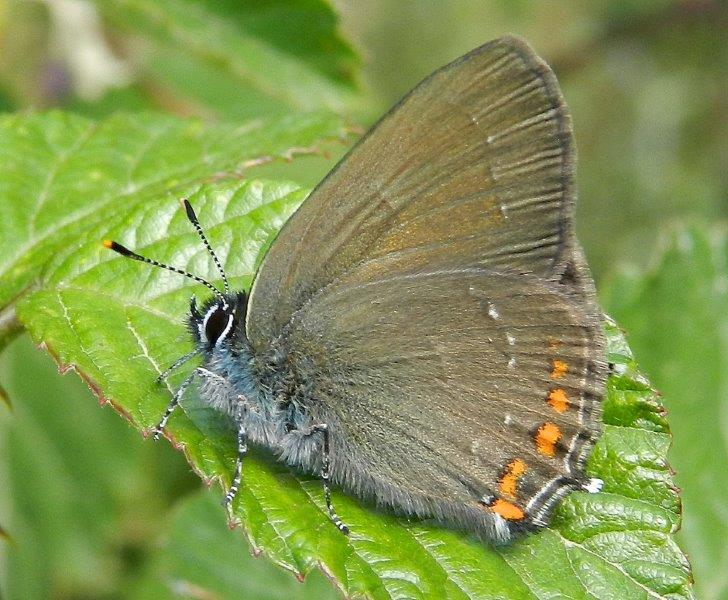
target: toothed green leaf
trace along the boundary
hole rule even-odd
[[[31,259],[24,259],[20,245],[13,246],[23,269],[3,272],[3,282],[17,283],[41,275],[39,288],[18,300],[18,317],[37,342],[44,342],[60,364],[73,365],[95,390],[141,430],[155,426],[183,372],[168,387],[154,386],[157,374],[192,347],[183,323],[190,294],[206,297],[205,288],[179,276],[125,259],[102,248],[99,240],[112,238],[147,256],[179,266],[218,283],[219,276],[174,198],[188,196],[222,261],[234,288],[248,288],[263,252],[281,226],[308,193],[294,183],[230,177],[233,166],[256,157],[244,147],[242,136],[220,148],[219,135],[197,124],[196,135],[156,135],[152,151],[137,152],[134,172],[145,174],[131,185],[114,170],[128,145],[122,128],[113,128],[114,135],[96,141],[94,152],[71,142],[46,168],[32,168],[31,141],[18,148],[10,181],[23,182],[35,202],[45,188],[54,192],[42,204],[54,215],[72,215],[67,226],[48,235],[39,249],[31,244]],[[326,515],[320,481],[300,476],[262,452],[250,451],[244,466],[244,484],[232,509],[255,550],[300,576],[320,566],[347,596],[379,598],[692,598],[690,566],[672,537],[680,523],[680,504],[665,457],[672,438],[657,396],[638,370],[620,330],[610,322],[606,323],[609,359],[615,366],[605,401],[605,428],[589,462],[589,474],[604,479],[604,490],[599,494],[573,493],[562,502],[549,529],[496,549],[435,525],[385,514],[341,492],[333,493],[337,510],[352,532],[347,538],[338,532]],[[203,478],[229,482],[236,458],[232,425],[190,393],[169,422],[168,434]],[[327,138],[338,129],[291,118],[268,131],[265,124],[258,125],[256,152],[279,153],[305,131],[310,143]],[[67,135],[76,140],[86,129],[74,120],[54,115],[57,139],[64,140],[63,119],[69,123]],[[205,161],[191,161],[197,138],[206,140]],[[25,128],[44,140],[45,127]],[[159,131],[151,116],[143,130]],[[74,205],[79,194],[85,202],[83,210]],[[186,133],[192,125],[172,122]],[[100,205],[89,204],[89,198],[104,198]],[[51,218],[36,221],[52,229]],[[103,122],[91,128],[105,131]]]

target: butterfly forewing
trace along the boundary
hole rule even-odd
[[[294,312],[314,294],[362,261],[370,277],[435,266],[452,268],[472,266],[508,267],[545,275],[561,269],[565,251],[572,242],[572,200],[573,156],[570,121],[552,72],[523,41],[505,37],[481,47],[428,77],[397,105],[348,154],[285,225],[263,261],[252,290],[247,325],[249,340],[259,350],[279,334]]]

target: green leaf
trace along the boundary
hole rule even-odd
[[[42,270],[51,259],[55,271],[83,244],[95,247],[99,240],[89,236],[91,223],[105,223],[114,214],[128,212],[152,198],[181,198],[202,181],[238,178],[252,169],[276,160],[288,160],[300,154],[325,151],[327,142],[342,137],[344,130],[341,120],[328,114],[322,114],[252,121],[236,126],[224,125],[204,126],[201,122],[154,115],[118,115],[100,122],[62,113],[38,115],[0,115],[0,298],[0,335],[5,329],[5,323],[15,323],[10,304],[24,289],[38,285]]]
[[[313,573],[303,582],[299,582],[263,558],[252,556],[247,541],[236,531],[230,529],[225,522],[225,512],[221,505],[217,491],[204,490],[186,498],[176,506],[159,549],[151,559],[153,576],[165,582],[175,592],[183,597],[240,598],[263,600],[292,600],[297,598],[334,599],[339,597],[321,573]],[[146,581],[139,581],[139,587],[148,585]]]
[[[550,528],[497,550],[438,526],[381,513],[345,494],[334,493],[335,506],[353,533],[346,538],[327,520],[320,480],[297,475],[262,452],[249,453],[244,469],[244,485],[232,509],[254,548],[300,577],[318,566],[348,595],[378,598],[538,598],[547,596],[613,598],[692,598],[690,567],[672,537],[680,522],[679,501],[665,457],[671,437],[656,394],[638,371],[624,339],[614,325],[608,324],[609,360],[615,364],[605,404],[605,430],[590,460],[590,473],[606,481],[602,494],[573,493],[563,501]],[[215,281],[220,278],[174,199],[180,190],[168,194],[161,186],[127,193],[121,207],[100,210],[78,233],[74,248],[52,254],[44,269],[43,288],[20,299],[17,314],[36,341],[43,341],[61,365],[73,365],[101,397],[108,400],[138,428],[154,427],[167,404],[173,387],[155,387],[155,375],[192,347],[182,324],[190,294],[205,294],[204,288],[173,274],[118,257],[100,247],[99,240],[111,237],[150,257],[180,266]],[[185,189],[236,288],[248,286],[263,253],[279,227],[305,197],[307,191],[291,183],[223,177],[189,184]],[[168,434],[203,478],[229,483],[236,458],[232,425],[190,393],[169,422]],[[77,170],[74,177],[50,181],[57,189],[86,178]],[[31,184],[39,174],[21,172],[15,175]],[[160,143],[154,148],[164,156],[175,156],[171,149]],[[104,189],[105,171],[96,165],[101,174],[98,194]],[[117,143],[107,140],[111,153]]]
[[[167,94],[176,105],[189,104],[187,110],[204,114],[211,110],[230,119],[326,108],[340,113],[351,109],[357,98],[353,81],[358,62],[354,52],[338,33],[337,18],[331,6],[323,0],[243,0],[207,0],[192,2],[181,0],[159,0],[153,3],[142,0],[96,0],[100,13],[116,27],[132,35],[129,47],[156,86],[169,86]],[[146,50],[139,56],[140,47]]]
[[[685,528],[680,534],[694,565],[701,597],[718,598],[728,595],[728,548],[725,541],[728,536],[728,515],[725,510],[725,491],[728,487],[728,455],[725,416],[728,412],[728,285],[728,237],[724,227],[675,227],[666,237],[653,268],[646,274],[620,274],[607,289],[605,304],[629,330],[631,340],[665,398],[675,430],[675,445],[670,459],[677,471],[676,479],[681,488],[685,510]]]

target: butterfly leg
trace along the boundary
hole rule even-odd
[[[331,499],[331,492],[329,483],[330,475],[330,453],[329,432],[327,424],[318,424],[310,427],[304,434],[307,435],[312,435],[316,433],[321,433],[323,437],[323,447],[322,466],[320,474],[323,482],[323,486],[326,505],[329,516],[334,525],[345,535],[349,535],[349,529],[342,521],[334,509]]]
[[[161,373],[160,373],[156,379],[157,384],[163,381],[174,371],[186,362],[200,353],[197,349],[183,356],[178,359],[171,365]]]
[[[222,501],[222,505],[226,507],[229,506],[238,493],[241,481],[242,473],[242,467],[243,459],[247,452],[247,437],[242,416],[243,415],[239,415],[237,421],[238,428],[237,437],[237,456],[235,470],[231,486]]]
[[[247,454],[247,434],[245,426],[246,420],[246,416],[251,412],[256,412],[249,406],[245,397],[239,394],[234,401],[225,411],[232,416],[237,426],[237,453],[236,464],[234,473],[230,488],[222,500],[222,504],[225,508],[230,505],[236,496],[240,487],[242,476],[242,465],[244,456]],[[229,386],[229,381],[220,375],[209,370],[203,367],[198,367],[195,372],[201,377],[209,380],[216,381],[224,386]]]
[[[195,377],[196,372],[192,372],[182,383],[174,395],[166,409],[162,418],[153,431],[153,436],[155,440],[158,440],[167,424],[171,414],[179,404],[179,402],[185,391]]]

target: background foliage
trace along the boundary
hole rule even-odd
[[[700,598],[728,596],[727,516],[720,493],[727,485],[728,282],[725,219],[728,214],[728,95],[724,94],[728,57],[728,12],[722,3],[705,1],[538,3],[503,1],[393,2],[337,2],[335,12],[324,1],[208,2],[121,0],[87,3],[64,0],[38,2],[0,1],[0,107],[7,111],[58,106],[97,119],[119,110],[168,112],[224,123],[315,109],[330,109],[366,126],[431,69],[491,38],[510,31],[524,36],[554,65],[574,116],[579,150],[579,231],[606,307],[626,329],[638,357],[664,397],[676,439],[670,457],[683,493],[685,524],[680,538],[693,563]],[[0,482],[0,524],[12,538],[3,549],[0,595],[12,577],[27,582],[27,597],[130,597],[206,597],[320,597],[331,590],[320,574],[311,574],[303,587],[264,561],[249,559],[240,537],[226,531],[216,496],[198,492],[199,481],[167,444],[146,443],[110,410],[100,410],[75,378],[58,379],[46,357],[32,349],[27,337],[20,337],[3,352],[0,381],[7,386],[13,407],[0,405]],[[344,145],[327,146],[328,156],[298,154],[291,164],[262,159],[255,164],[255,176],[281,177],[310,187],[327,171]],[[5,271],[0,296],[11,299],[44,260],[43,247],[20,271]],[[11,312],[0,313],[0,337],[7,342],[17,330]],[[59,215],[42,214],[38,226],[53,229]],[[162,180],[156,193],[161,197],[170,189]],[[199,539],[210,540],[201,554]]]

